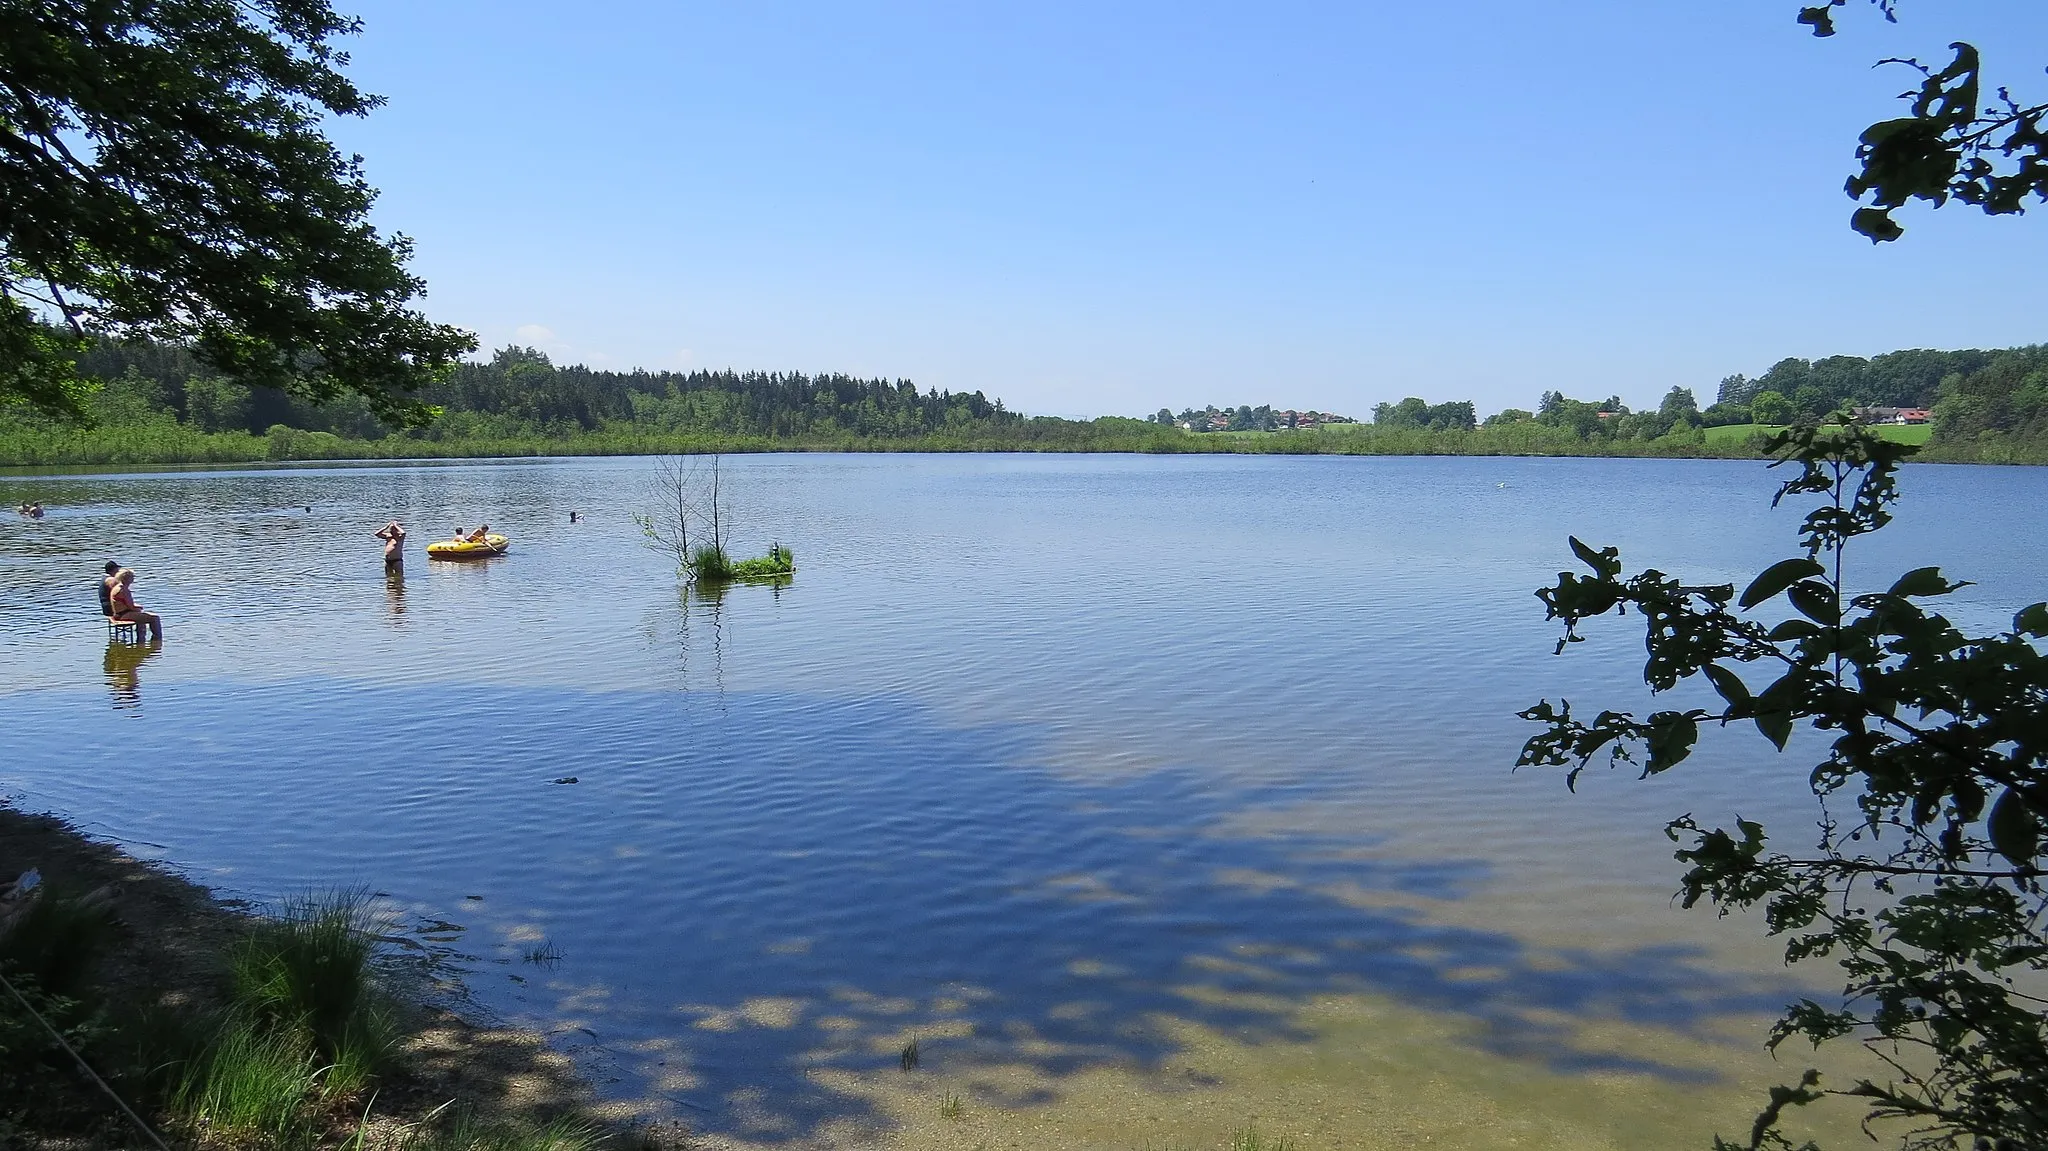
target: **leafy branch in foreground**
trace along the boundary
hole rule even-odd
[[[1922,78],[1916,89],[1900,94],[1909,106],[1909,114],[1875,123],[1862,133],[1856,155],[1862,170],[1849,178],[1844,189],[1853,200],[1870,196],[1871,203],[1853,212],[1851,226],[1875,242],[1895,241],[1904,231],[1891,214],[1915,198],[1939,207],[1952,198],[1994,215],[2021,213],[2028,195],[2048,201],[2048,103],[2023,105],[2004,87],[1997,88],[1995,100],[1984,99],[1980,51],[1972,43],[1952,43],[1953,61],[1938,70],[1913,59],[1890,59],[1879,62],[1915,69]],[[1835,35],[1833,8],[1845,6],[1849,0],[1831,0],[1799,10],[1798,23],[1810,26],[1817,38]],[[1896,22],[1896,0],[1872,0],[1888,21]]]
[[[2043,836],[2048,810],[2048,602],[2020,609],[2009,631],[1969,637],[1928,603],[1964,587],[1931,566],[1906,572],[1882,591],[1854,592],[1843,583],[1845,546],[1890,522],[1898,464],[1913,451],[1852,424],[1840,429],[1791,428],[1773,439],[1774,464],[1798,468],[1776,495],[1821,497],[1800,528],[1801,553],[1765,568],[1738,597],[1733,584],[1691,586],[1652,568],[1625,579],[1618,550],[1569,541],[1591,575],[1567,572],[1536,594],[1564,628],[1557,652],[1581,640],[1580,626],[1597,615],[1639,613],[1645,625],[1645,682],[1658,694],[1699,676],[1719,695],[1721,708],[1657,711],[1646,718],[1610,709],[1587,721],[1546,700],[1519,714],[1544,728],[1527,741],[1516,766],[1563,767],[1572,786],[1597,754],[1638,765],[1644,778],[1686,762],[1706,725],[1751,724],[1782,753],[1798,728],[1832,737],[1809,780],[1822,808],[1816,849],[1799,856],[1772,849],[1762,825],[1738,818],[1732,831],[1680,817],[1666,826],[1685,871],[1681,899],[1729,910],[1761,908],[1770,935],[1785,937],[1787,962],[1833,958],[1847,979],[1840,1002],[1799,1001],[1772,1028],[1771,1049],[1796,1035],[1818,1046],[1841,1039],[1859,1042],[1885,1064],[1888,1075],[1822,1090],[1817,1072],[1775,1092],[1746,1146],[1788,1148],[1780,1114],[1834,1096],[1864,1101],[1866,1121],[1904,1120],[1904,1147],[1949,1147],[1957,1137],[2000,1149],[2048,1147],[2048,937],[2044,939]],[[1747,614],[1783,602],[1792,612],[1773,622]],[[1835,815],[1829,799],[1847,798],[1855,814]]]
[[[364,116],[382,101],[357,90],[340,70],[348,60],[335,43],[360,27],[322,0],[0,0],[0,394],[54,415],[83,420],[88,391],[73,366],[93,335],[143,337],[189,346],[207,363],[241,383],[283,387],[316,402],[358,392],[387,424],[416,426],[434,414],[412,394],[446,374],[475,343],[470,333],[429,321],[408,305],[425,287],[406,268],[411,241],[380,236],[367,217],[376,194],[363,178],[361,157],[343,158],[322,131],[325,116]]]

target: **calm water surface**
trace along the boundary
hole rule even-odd
[[[0,504],[41,498],[49,518],[0,524],[0,790],[249,899],[361,882],[458,967],[478,1005],[554,1035],[614,1097],[736,1142],[1000,1143],[1211,1143],[1251,1121],[1315,1147],[1434,1141],[1468,1145],[1626,1146],[1737,1130],[1773,1069],[1754,1060],[1758,1020],[1803,987],[1738,925],[1669,906],[1676,870],[1657,828],[1678,812],[1804,820],[1799,773],[1733,730],[1671,778],[1597,777],[1574,798],[1553,774],[1509,772],[1526,727],[1512,713],[1545,695],[1597,706],[1639,703],[1640,644],[1620,625],[1560,660],[1531,591],[1566,563],[1565,535],[1620,545],[1628,562],[1735,581],[1790,553],[1796,513],[1767,506],[1776,472],[1729,462],[1282,458],[771,456],[728,459],[745,552],[788,543],[800,566],[793,586],[687,600],[630,517],[649,504],[646,459],[0,478]],[[1854,561],[1875,582],[1933,559],[1971,580],[1952,614],[1983,627],[2048,594],[2036,540],[2014,530],[2048,500],[2048,469],[1912,468],[1900,521]],[[90,585],[109,556],[139,569],[138,598],[169,620],[161,651],[105,641]],[[511,556],[481,565],[429,563],[424,543],[485,518],[515,540]],[[414,532],[403,579],[386,580],[371,532],[395,515]],[[967,1100],[964,1120],[933,1120],[934,1083]],[[907,1077],[894,1064],[914,1036],[925,1068]]]

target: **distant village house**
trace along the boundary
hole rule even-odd
[[[1858,407],[1853,410],[1853,415],[1862,422],[1869,424],[1924,424],[1929,422],[1931,412],[1927,409],[1913,408],[1879,407]]]

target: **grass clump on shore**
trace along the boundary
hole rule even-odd
[[[292,901],[276,918],[253,917],[219,907],[201,891],[45,820],[0,808],[0,870],[12,873],[29,860],[104,884],[89,891],[44,883],[22,899],[0,880],[0,971],[12,991],[0,990],[0,1146],[130,1147],[159,1138],[184,1151],[589,1151],[612,1140],[612,1130],[586,1119],[580,1086],[560,1067],[519,1056],[492,1055],[511,1046],[431,1006],[402,999],[382,979],[381,925],[362,892],[339,892]]]
[[[368,1093],[393,1061],[397,1029],[374,975],[374,925],[361,892],[341,892],[293,901],[278,919],[260,922],[229,951],[227,1001],[211,1021],[211,1035],[201,1050],[183,1060],[184,1072],[167,1103],[173,1118],[197,1138],[216,1134],[282,1148],[311,1147],[330,1126],[329,1112]]]
[[[317,1142],[323,1126],[312,1104],[319,1092],[321,1076],[309,1048],[296,1035],[268,1031],[247,1019],[230,1019],[197,1057],[189,1062],[186,1073],[169,1100],[169,1110],[194,1138],[217,1135],[286,1149],[308,1147]]]
[[[232,992],[230,1011],[264,1033],[289,1038],[305,1047],[319,1063],[325,1092],[334,1097],[352,1097],[389,1066],[396,1039],[396,1026],[374,980],[375,928],[361,892],[343,892],[289,904],[283,918],[261,924],[231,954]]]

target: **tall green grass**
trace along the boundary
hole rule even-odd
[[[189,1059],[170,1100],[173,1112],[200,1133],[216,1133],[289,1150],[313,1146],[325,1129],[323,1112],[329,1105],[362,1095],[393,1062],[398,1027],[374,976],[376,922],[361,892],[341,892],[289,902],[280,918],[259,924],[229,952],[229,997],[202,1052]]]
[[[1230,1144],[1230,1151],[1296,1151],[1296,1145],[1293,1140],[1282,1137],[1270,1138],[1263,1136],[1253,1126],[1247,1126],[1233,1135]]]
[[[193,1062],[171,1099],[173,1110],[201,1132],[257,1140],[274,1147],[289,1149],[310,1147],[317,1140],[322,1124],[312,1103],[319,1090],[320,1071],[303,1035],[267,1028],[250,1018],[230,1018],[199,1058]]]
[[[436,1121],[411,1128],[398,1146],[397,1151],[591,1151],[603,1142],[601,1133],[584,1124],[566,1118],[539,1125],[525,1123],[487,1120],[468,1109],[458,1109]]]
[[[794,572],[793,553],[787,548],[775,543],[767,555],[736,562],[730,565],[730,577],[740,579],[763,579],[789,575]]]
[[[690,574],[699,581],[718,582],[733,579],[734,565],[730,556],[723,548],[711,543],[700,543],[692,547],[688,563]]]
[[[338,1096],[354,1095],[390,1064],[397,1026],[374,982],[375,924],[361,892],[342,892],[288,903],[282,918],[261,925],[231,953],[232,1011],[247,1016],[270,1033],[298,1035],[322,1063],[326,1092]]]

